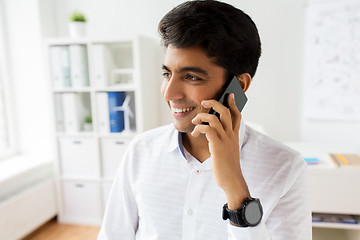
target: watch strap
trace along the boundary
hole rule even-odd
[[[256,226],[261,220],[263,213],[261,205],[260,200],[256,198],[246,198],[244,202],[239,209],[233,210],[229,210],[227,202],[223,207],[223,211],[222,216],[224,220],[225,220],[229,219],[233,225],[236,225],[242,227]],[[260,217],[259,221],[255,223],[249,223],[246,218],[245,213],[247,205],[252,202],[256,202],[258,204]]]
[[[230,210],[228,207],[228,206],[227,202],[223,207],[223,220],[227,220],[228,219],[234,224],[241,227],[248,227],[249,225],[242,219],[242,215],[239,210],[239,209],[234,210]]]

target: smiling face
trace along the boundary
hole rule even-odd
[[[191,132],[195,126],[191,121],[198,113],[210,111],[201,106],[201,101],[204,100],[214,99],[218,94],[225,83],[225,69],[215,64],[213,58],[209,58],[201,47],[176,48],[169,45],[166,50],[163,68],[163,75],[164,79],[161,88],[161,92],[165,100],[168,104],[171,110],[175,128],[181,132]]]

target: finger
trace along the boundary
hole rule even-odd
[[[197,125],[206,122],[210,125],[210,127],[214,128],[217,133],[221,138],[225,133],[223,126],[220,121],[217,117],[216,115],[205,113],[199,113],[193,120],[192,118],[192,123]]]
[[[236,105],[235,98],[234,94],[232,92],[228,97],[229,106],[231,114],[232,122],[232,130],[237,134],[238,134],[240,126],[242,116],[239,110]]]
[[[205,100],[200,103],[206,108],[212,108],[217,112],[220,114],[220,120],[225,131],[228,132],[231,130],[232,131],[231,115],[230,110],[230,109],[226,107],[217,101],[215,100]]]
[[[216,143],[220,141],[220,139],[217,133],[214,128],[213,128],[209,125],[196,125],[191,135],[195,137],[199,136],[201,134],[205,134],[206,137],[209,142]]]

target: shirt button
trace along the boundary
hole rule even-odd
[[[193,210],[192,209],[188,209],[187,211],[187,215],[190,216],[194,215],[193,214]]]

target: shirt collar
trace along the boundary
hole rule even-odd
[[[180,146],[182,146],[182,142],[181,133],[177,130],[176,130],[173,125],[173,131],[171,136],[169,140],[170,140],[169,143],[168,147],[167,152],[171,152],[175,150]]]
[[[239,139],[240,151],[241,149],[246,142],[247,140],[246,128],[246,124],[245,124],[243,119],[241,119],[239,133]]]
[[[167,152],[172,152],[176,150],[177,149],[179,150],[185,159],[186,159],[183,148],[182,139],[181,133],[173,127],[173,132],[170,138],[170,141],[168,147]],[[247,139],[245,135],[246,131],[245,130],[246,126],[243,120],[241,119],[239,134],[239,139],[240,151],[242,147],[245,144]]]

